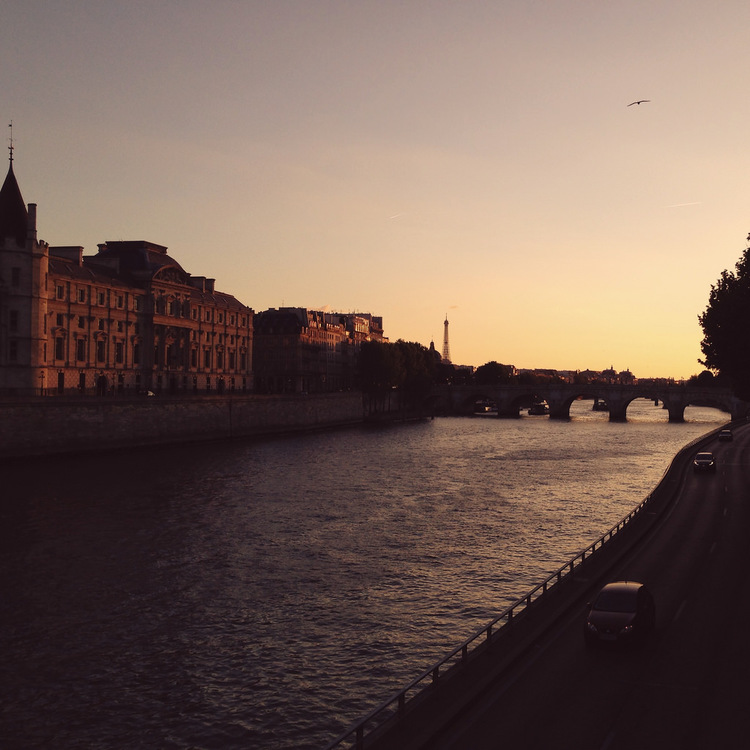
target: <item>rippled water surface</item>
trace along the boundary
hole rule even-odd
[[[685,424],[668,424],[665,411],[644,400],[630,406],[627,424],[609,424],[606,413],[591,412],[591,402],[576,402],[569,423],[536,416],[507,421],[491,417],[444,419],[380,429],[352,429],[256,442],[238,442],[26,462],[3,466],[0,506],[0,685],[0,748],[320,748],[618,521],[653,489],[678,449],[729,419],[712,409],[688,408]]]

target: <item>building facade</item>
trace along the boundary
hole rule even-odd
[[[203,393],[250,392],[253,388],[253,311],[232,296],[215,290],[214,279],[190,275],[167,252],[167,248],[144,240],[101,243],[95,255],[85,256],[81,246],[52,247],[37,239],[36,204],[25,205],[13,171],[13,156],[11,147],[10,167],[0,193],[0,394],[13,395],[49,394],[176,393]]]
[[[257,313],[254,320],[254,354],[256,391],[263,393],[320,393],[347,390],[359,387],[357,372],[359,348],[364,341],[384,341],[382,318],[365,313],[332,313],[301,308],[284,307],[279,309],[271,309]]]

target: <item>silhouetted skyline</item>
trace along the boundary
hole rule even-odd
[[[628,368],[639,377],[686,377],[701,371],[698,314],[705,309],[711,284],[741,256],[749,228],[745,125],[750,109],[742,79],[750,6],[741,0],[719,3],[660,0],[645,5],[617,0],[600,5],[571,0],[551,3],[285,1],[98,5],[10,0],[0,27],[0,78],[5,122],[14,121],[14,167],[27,201],[39,204],[38,236],[54,245],[84,245],[88,254],[106,240],[145,239],[162,245],[255,310],[290,305],[381,314],[387,336],[428,344],[440,340],[446,310],[450,318],[452,362],[477,365],[493,360],[526,368]]]

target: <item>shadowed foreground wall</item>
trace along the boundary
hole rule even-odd
[[[108,449],[125,447],[224,439],[314,429],[363,422],[362,396],[356,392],[301,396],[173,398],[163,399],[157,397],[123,401],[113,398],[78,400],[46,399],[34,402],[0,404],[0,458]]]

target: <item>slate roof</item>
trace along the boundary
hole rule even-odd
[[[0,240],[10,237],[14,239],[20,247],[25,246],[27,232],[28,216],[26,207],[15,177],[11,160],[8,172],[0,192]]]
[[[132,241],[107,241],[100,249],[97,255],[92,257],[92,262],[114,258],[118,260],[121,273],[130,275],[141,276],[145,272],[151,277],[164,267],[173,267],[187,278],[187,274],[177,261],[168,255],[166,247],[142,240]]]

